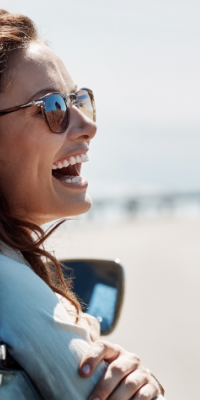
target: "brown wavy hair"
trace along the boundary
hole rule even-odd
[[[45,232],[41,227],[30,221],[21,219],[13,214],[5,195],[0,187],[0,241],[14,249],[21,252],[23,256],[28,262],[36,274],[55,292],[60,294],[71,302],[74,305],[78,316],[81,309],[80,305],[76,297],[72,291],[72,279],[70,276],[65,280],[61,266],[57,259],[50,253],[44,249],[44,242],[65,220],[63,219]],[[0,85],[2,82],[2,78],[7,75],[10,65],[10,59],[14,53],[16,58],[18,53],[20,57],[19,49],[27,47],[30,42],[40,40],[35,26],[32,20],[25,16],[16,14],[12,14],[4,10],[0,9]]]

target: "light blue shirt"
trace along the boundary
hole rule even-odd
[[[86,400],[99,379],[106,370],[106,364],[102,361],[90,378],[82,378],[78,372],[79,363],[91,344],[88,331],[84,328],[73,324],[71,317],[52,290],[33,272],[24,259],[21,254],[5,247],[3,254],[0,254],[0,339],[8,345],[9,352],[28,374],[36,385],[45,400]]]

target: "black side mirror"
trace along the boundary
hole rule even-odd
[[[95,317],[99,320],[101,329],[101,335],[108,335],[114,330],[120,315],[124,294],[124,271],[122,265],[117,261],[85,259],[72,259],[68,260],[61,260],[62,264],[72,269],[74,278],[74,291],[83,302],[85,306],[84,306],[83,311]],[[63,267],[63,272],[65,275],[65,270]]]

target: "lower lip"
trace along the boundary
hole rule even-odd
[[[64,180],[60,180],[55,178],[53,178],[57,180],[56,181],[60,182],[63,186],[76,189],[80,189],[87,188],[88,184],[88,181],[84,178],[83,177],[80,181],[76,182],[69,183]]]

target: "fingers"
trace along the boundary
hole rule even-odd
[[[144,372],[140,370],[136,370],[124,378],[119,385],[113,387],[114,380],[113,379],[109,381],[108,380],[109,385],[105,385],[105,381],[104,383],[103,381],[101,386],[97,384],[93,392],[89,398],[89,400],[91,400],[97,398],[101,399],[102,400],[106,400],[109,396],[109,400],[127,400],[131,398],[146,382],[147,384],[147,378]],[[112,375],[110,376],[113,378]]]
[[[121,351],[122,350],[120,346],[111,344],[111,343],[104,341],[100,340],[102,341],[97,341],[91,345],[87,352],[84,356],[80,364],[79,368],[79,372],[81,376],[86,377],[90,376],[94,371],[100,361],[104,359],[106,361],[111,362],[119,356]]]
[[[155,399],[159,396],[160,392],[159,386],[155,378],[151,374],[141,363],[140,359],[134,354],[127,352],[120,346],[112,344],[106,341],[98,340],[90,346],[88,351],[83,358],[79,367],[79,373],[84,377],[90,377],[101,360],[105,360],[109,363],[108,367],[104,375],[100,379],[95,387],[88,400],[95,400],[99,399],[104,400],[126,400],[134,398],[134,400],[150,400]]]
[[[160,391],[158,385],[155,384],[151,382],[145,385],[141,388],[138,391],[135,395],[134,398],[134,400],[156,400],[158,396],[159,398]]]
[[[133,378],[132,371],[137,369],[138,363],[138,357],[130,353],[119,356],[117,360],[113,362],[109,365],[105,374],[101,377],[90,396],[89,399],[90,400],[97,398],[104,400],[108,398],[111,399],[128,399],[146,382],[147,382],[145,374],[138,370],[136,370]],[[114,390],[114,397],[111,395]]]

